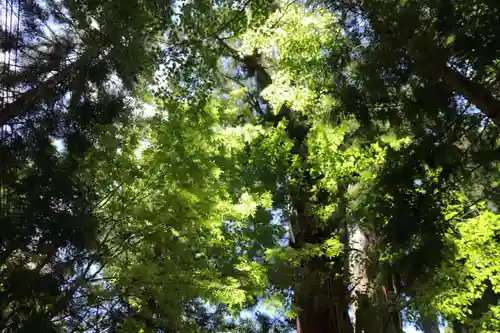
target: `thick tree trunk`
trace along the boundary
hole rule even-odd
[[[301,279],[296,290],[295,304],[300,310],[298,314],[297,333],[354,333],[348,312],[348,290],[343,278],[344,257],[337,257],[333,263],[325,255],[304,260],[302,264]],[[307,158],[308,151],[305,139],[308,133],[303,133],[304,129],[300,123],[290,117],[288,125],[288,133],[295,142],[294,152],[302,159],[303,171],[295,177],[302,180],[298,185],[290,188],[292,198],[291,202],[293,210],[291,218],[294,239],[293,246],[300,248],[307,244],[320,245],[331,236],[331,230],[317,226],[318,220],[310,209],[313,204],[311,200],[311,190],[315,182],[309,177]]]
[[[297,333],[354,333],[348,313],[348,289],[342,277],[344,262],[342,257],[337,258],[333,264],[328,258],[321,256],[302,261],[299,284],[295,290],[295,304],[299,309],[297,324]],[[307,146],[302,141],[298,154],[304,162],[304,174],[297,175],[297,179],[309,179],[298,186],[291,189],[293,213],[290,220],[293,234],[292,246],[300,248],[307,244],[320,244],[332,234],[323,228],[320,232],[316,217],[308,209],[311,205],[310,189],[312,180],[307,175]],[[291,120],[287,126],[295,126],[295,122]],[[289,133],[299,133],[300,131],[292,129]]]
[[[353,223],[348,229],[348,245],[347,252],[349,253],[348,260],[349,277],[351,288],[351,306],[354,316],[354,323],[355,333],[398,333],[402,332],[402,323],[399,309],[394,302],[398,291],[397,284],[393,275],[389,272],[385,272],[374,274],[370,274],[370,266],[374,264],[376,260],[369,251],[373,236],[362,229],[359,224]],[[383,278],[384,273],[389,274],[389,278]],[[373,279],[381,280],[383,281],[374,281]]]
[[[348,264],[351,293],[351,307],[354,317],[353,325],[355,333],[367,333],[369,328],[374,329],[375,323],[375,318],[368,318],[370,304],[373,297],[373,291],[370,283],[368,271],[368,240],[365,234],[357,223],[348,227]]]
[[[297,321],[297,333],[351,333],[353,332],[348,313],[348,304],[344,282],[341,278],[335,278],[331,267],[329,267],[328,262],[326,258],[316,258],[305,264],[303,277],[299,287],[296,291],[295,303],[300,309]],[[327,278],[323,281],[322,276]]]

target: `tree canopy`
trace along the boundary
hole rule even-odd
[[[500,119],[498,6],[495,1],[333,0],[289,1],[282,0],[162,1],[6,0],[1,11],[0,42],[3,54],[1,85],[0,138],[0,331],[5,332],[195,332],[400,333],[410,325],[425,333],[500,332],[500,300],[499,129]]]

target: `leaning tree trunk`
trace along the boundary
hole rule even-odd
[[[64,95],[69,90],[69,84],[76,72],[80,71],[86,67],[93,59],[97,59],[101,53],[101,49],[97,50],[92,49],[87,51],[71,64],[59,70],[51,77],[26,91],[16,95],[15,99],[4,104],[0,111],[0,127],[6,124],[13,119],[19,117],[23,117],[31,112],[39,104],[45,101],[48,95],[52,99],[54,95],[60,97]]]
[[[443,48],[437,43],[433,32],[421,32],[408,37],[408,44],[404,45],[409,56],[414,63],[413,65],[416,70],[428,78],[442,80],[449,90],[459,94],[466,98],[469,102],[475,105],[482,113],[493,121],[496,125],[500,126],[500,98],[488,87],[467,77],[455,69],[448,66],[450,58]],[[391,13],[381,10],[386,15],[380,16],[382,1],[332,0],[336,5],[335,7],[343,11],[347,10],[356,15],[362,14],[362,20],[366,20],[371,26],[378,38],[386,44],[385,47],[390,48],[397,49],[401,47],[400,40],[395,40],[397,36],[394,31],[388,30],[387,22],[392,22],[402,15],[396,8],[401,8],[397,6],[393,7],[395,11]]]
[[[441,74],[446,84],[455,91],[465,97],[470,102],[477,106],[480,111],[492,120],[495,124],[500,126],[500,100],[494,97],[494,96],[488,88],[481,84],[474,82],[455,70],[443,64],[441,67]]]
[[[493,121],[496,125],[500,126],[500,101],[496,95],[485,85],[475,81],[457,70],[449,66],[449,57],[440,46],[436,43],[431,35],[425,34],[420,34],[409,40],[408,49],[408,53],[416,65],[417,70],[427,77],[440,80],[444,83],[448,90],[461,95],[467,99],[470,103],[475,105],[482,113]]]

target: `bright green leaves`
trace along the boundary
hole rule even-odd
[[[248,192],[243,192],[240,197],[239,203],[235,206],[234,210],[235,214],[234,217],[236,220],[240,220],[246,218],[250,216],[255,216],[257,208],[262,207],[260,208],[270,209],[272,206],[272,198],[270,192],[265,192],[257,196],[255,193],[252,197]]]
[[[126,240],[124,252],[114,258],[107,271],[107,276],[116,287],[124,285],[131,286],[127,292],[139,298],[136,302],[146,317],[181,318],[188,300],[200,298],[213,304],[225,304],[231,312],[238,312],[263,293],[268,286],[267,267],[254,259],[263,256],[264,247],[271,246],[276,238],[282,237],[282,227],[270,225],[271,215],[268,210],[274,205],[271,192],[262,183],[259,175],[282,164],[286,170],[291,143],[287,138],[284,125],[275,128],[249,124],[239,125],[235,120],[242,107],[236,105],[241,95],[238,90],[225,96],[216,95],[220,92],[209,93],[195,103],[177,101],[165,98],[157,101],[158,113],[165,116],[151,119],[147,132],[147,145],[137,161],[143,171],[142,178],[129,186],[138,194],[124,198],[129,221],[120,227],[119,234],[128,235],[133,241]],[[151,298],[162,306],[152,310],[146,306]],[[187,324],[182,320],[175,320],[179,328]],[[151,286],[143,291],[140,286]],[[271,173],[272,180],[277,177]]]
[[[133,306],[151,318],[182,318],[189,300],[197,298],[216,304],[224,303],[232,313],[243,309],[265,293],[272,283],[284,289],[292,285],[296,267],[320,256],[337,263],[350,256],[340,256],[346,245],[340,241],[353,225],[368,229],[380,221],[381,234],[374,234],[374,239],[393,238],[385,251],[377,248],[374,256],[389,258],[383,264],[389,263],[424,244],[424,237],[434,232],[433,242],[440,237],[438,225],[448,202],[435,194],[444,168],[428,168],[418,159],[409,165],[421,167],[418,171],[402,168],[386,177],[384,168],[403,166],[412,153],[410,137],[399,136],[406,131],[391,127],[382,119],[376,119],[368,129],[348,115],[359,110],[344,109],[344,97],[353,105],[364,103],[358,95],[340,96],[343,86],[352,84],[344,74],[344,68],[357,68],[357,64],[343,64],[342,55],[347,44],[334,16],[327,10],[312,11],[296,4],[287,4],[272,14],[268,12],[270,1],[254,1],[245,9],[246,3],[190,1],[179,7],[175,19],[180,23],[169,31],[164,73],[160,77],[154,100],[160,110],[147,129],[147,145],[140,159],[124,158],[123,163],[133,161],[140,166],[134,181],[128,178],[123,198],[127,220],[114,232],[124,251],[113,258],[108,274],[117,286],[131,286],[125,293]],[[436,303],[445,314],[460,315],[477,299],[487,293],[486,279],[497,292],[499,281],[488,276],[498,275],[498,270],[486,256],[497,256],[494,218],[482,215],[473,220],[473,230],[459,226],[460,241],[448,240],[457,250],[465,271],[459,273],[451,263],[447,270],[457,288],[438,295]],[[241,56],[251,54],[256,47],[263,55],[262,65],[272,77],[272,83],[262,93],[258,102],[254,91],[241,83],[234,67],[241,61]],[[323,233],[316,240],[301,243],[299,249],[285,248],[282,222],[287,224],[295,213],[299,226]],[[220,58],[232,53],[223,46],[226,42],[241,51],[231,59]],[[269,272],[283,267],[289,270],[277,279]],[[115,214],[122,207],[116,202],[104,207]],[[393,250],[398,239],[409,248]],[[129,146],[137,146],[139,133],[130,133],[134,138]],[[159,310],[149,305],[151,297],[161,305]],[[269,122],[271,112],[285,117]],[[487,244],[487,255],[480,251],[480,244]],[[102,144],[117,149],[112,139]],[[384,191],[377,189],[378,181],[384,183]],[[123,156],[130,155],[131,149],[123,149]],[[332,73],[332,67],[339,67],[339,73]],[[281,212],[285,218],[273,220]],[[477,239],[469,237],[477,229]],[[496,307],[486,314],[493,316]],[[416,175],[424,179],[410,179]]]
[[[280,261],[290,263],[291,265],[298,266],[304,261],[316,257],[325,256],[332,260],[333,260],[339,255],[340,255],[343,249],[343,245],[337,236],[331,235],[333,236],[326,240],[321,244],[312,244],[306,243],[301,249],[294,249],[289,247],[283,248],[270,248],[266,250],[265,257],[268,262],[278,262]]]
[[[351,173],[353,168],[356,157],[356,153],[347,155],[339,148],[344,141],[345,135],[354,129],[355,124],[351,122],[346,122],[339,127],[332,127],[326,124],[317,123],[311,128],[308,140],[309,155],[309,159],[311,163],[311,170],[312,174],[321,174],[325,176],[321,181],[322,186],[328,189],[331,194],[337,192],[337,185],[344,175]],[[350,162],[350,166],[343,163]]]
[[[276,0],[257,0],[253,1],[247,1],[248,5],[246,12],[247,20],[247,24],[246,28],[251,27],[258,27],[265,23],[266,19],[276,10],[279,5],[279,3],[284,1]]]
[[[240,257],[238,263],[234,267],[237,273],[235,275],[239,278],[239,282],[241,290],[244,291],[245,299],[239,304],[240,306],[244,305],[244,301],[250,301],[254,300],[258,296],[263,296],[264,292],[269,285],[267,268],[264,264],[253,261],[250,261],[246,258]]]
[[[273,111],[277,113],[285,102],[297,112],[306,112],[316,114],[321,114],[330,110],[334,105],[334,100],[324,92],[331,84],[332,78],[325,66],[327,57],[332,47],[336,48],[334,39],[336,34],[332,15],[326,11],[310,12],[301,6],[289,4],[269,17],[266,23],[261,27],[249,31],[242,36],[243,43],[240,49],[243,54],[250,54],[255,47],[264,55],[265,61],[264,66],[272,74],[273,83],[263,91],[263,96],[272,106]]]
[[[358,129],[359,124],[353,120],[346,120],[336,127],[320,122],[315,122],[312,127],[308,138],[309,156],[309,160],[311,164],[311,171],[312,175],[325,175],[318,184],[333,194],[337,192],[338,185],[347,180],[366,182],[374,182],[378,174],[386,160],[387,147],[384,147],[380,144],[385,140],[392,148],[397,149],[408,144],[409,138],[402,138],[398,139],[392,136],[389,141],[389,136],[382,137],[380,142],[367,142],[362,138],[358,138],[352,135]]]
[[[497,238],[500,233],[500,216],[486,209],[484,204],[480,203],[470,208],[480,213],[476,217],[458,220],[454,227],[454,231],[450,231],[447,237],[450,247],[456,250],[456,255],[448,261],[443,263],[442,267],[436,273],[432,287],[423,292],[422,299],[431,302],[436,309],[446,316],[456,319],[476,329],[480,332],[497,332],[500,328],[497,315],[500,307],[493,299],[500,293],[500,249],[500,243]],[[465,215],[462,208],[457,212]],[[452,213],[455,218],[458,213]]]
[[[143,172],[136,183],[129,181],[125,197],[132,208],[123,210],[129,219],[118,234],[133,235],[124,244],[128,251],[118,256],[108,272],[139,293],[138,308],[145,309],[151,295],[162,304],[162,310],[148,310],[151,318],[163,311],[165,316],[179,318],[189,299],[198,297],[215,304],[224,302],[234,313],[244,308],[278,280],[283,290],[293,284],[291,277],[299,263],[325,256],[332,262],[346,259],[339,255],[345,246],[340,240],[353,225],[368,229],[380,225],[373,239],[391,239],[384,249],[376,248],[374,256],[389,258],[384,265],[409,257],[404,273],[410,285],[411,266],[434,267],[417,264],[435,248],[425,252],[419,247],[428,244],[438,247],[446,211],[459,212],[463,205],[455,209],[452,195],[436,195],[446,170],[443,166],[430,167],[428,161],[415,155],[407,129],[390,128],[386,119],[401,118],[400,109],[410,104],[415,108],[411,94],[417,94],[420,82],[416,80],[415,89],[407,89],[407,83],[390,89],[379,99],[366,104],[363,97],[377,95],[396,74],[374,71],[373,90],[342,96],[343,91],[351,92],[364,84],[347,76],[367,70],[355,62],[347,64],[342,56],[347,44],[334,16],[327,10],[312,11],[296,4],[286,4],[273,13],[269,13],[270,1],[235,2],[225,1],[190,1],[179,7],[176,19],[179,23],[168,32],[166,70],[155,100],[162,116],[151,120],[147,147],[139,163]],[[460,238],[447,240],[457,251],[461,266],[448,262],[439,278],[454,287],[436,291],[435,305],[451,317],[471,314],[474,301],[488,294],[488,282],[493,293],[498,291],[498,269],[488,256],[498,257],[496,217],[482,214],[470,221],[470,229],[459,225]],[[272,77],[272,84],[259,94],[263,99],[257,100],[254,89],[243,87],[236,69],[243,55],[251,54],[256,47],[263,55],[262,65]],[[324,232],[315,244],[304,242],[299,249],[283,248],[283,222],[287,223],[298,206],[302,209],[298,225]],[[410,123],[422,133],[433,133],[435,127],[416,115],[400,122]],[[482,314],[481,326],[494,327],[495,306]],[[226,41],[240,52],[231,59],[221,59],[221,54],[228,56],[232,52],[223,46]],[[277,280],[271,279],[271,270],[287,266],[288,270]],[[288,107],[287,119],[265,122],[271,118],[267,113],[284,114]],[[433,106],[432,111],[447,120],[448,109]],[[362,116],[369,117],[372,127],[360,126]],[[394,107],[385,101],[395,94],[399,94]],[[403,63],[396,70],[404,73],[411,64]],[[272,222],[277,211],[285,216],[281,221]],[[302,138],[292,132],[302,125]],[[427,148],[432,151],[438,144],[431,140]],[[144,285],[153,286],[147,292],[138,287]],[[141,193],[144,197],[131,199],[132,194]],[[365,57],[352,50],[352,57]],[[115,149],[113,140],[104,144]],[[371,113],[375,107],[385,110]],[[407,252],[418,253],[410,258]]]
[[[260,48],[266,57],[272,60],[278,61],[279,68],[286,68],[295,71],[303,70],[307,68],[317,71],[319,67],[323,66],[323,51],[331,47],[335,32],[334,19],[327,10],[311,12],[306,10],[303,6],[292,4],[281,9],[270,16],[264,25],[248,32],[243,35],[243,44],[241,48],[242,52],[247,54],[252,52],[255,47]]]
[[[276,194],[274,191],[277,182],[284,182],[287,173],[290,167],[291,151],[293,144],[288,137],[286,130],[286,121],[282,120],[276,127],[269,127],[261,128],[261,134],[253,139],[246,147],[245,154],[241,156],[241,170],[245,186],[259,193],[263,193],[266,191],[273,191],[273,195]]]
[[[342,242],[337,238],[339,237],[331,237],[325,241],[323,245],[324,253],[328,258],[332,259],[340,254],[342,250],[343,246]]]

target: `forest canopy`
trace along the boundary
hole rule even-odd
[[[500,2],[492,0],[307,0],[128,0],[5,0],[0,7],[0,46],[2,51],[0,137],[0,332],[247,333],[384,333],[419,332],[479,333],[500,332],[500,131]]]

